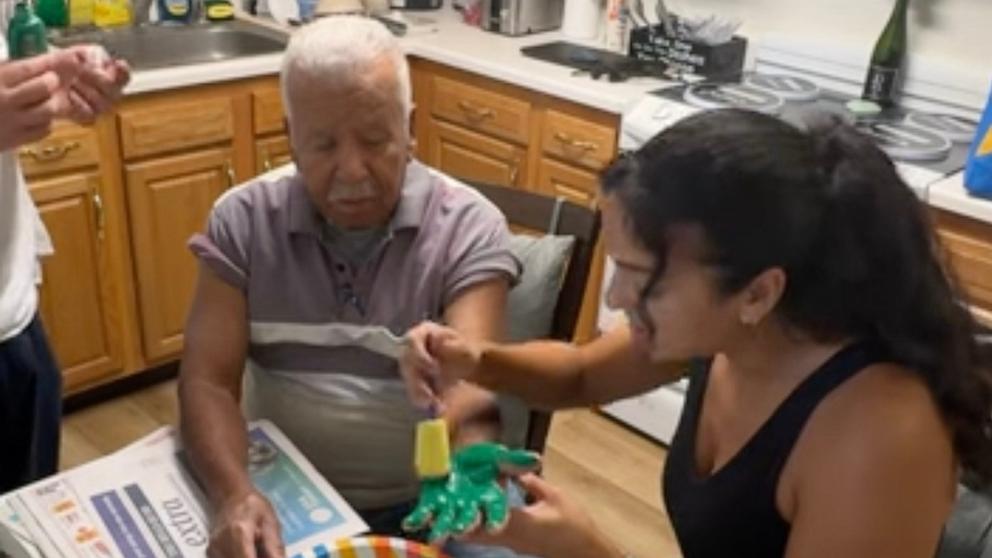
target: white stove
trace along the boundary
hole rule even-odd
[[[702,83],[670,87],[656,91],[637,102],[622,118],[620,149],[634,150],[662,130],[688,115],[703,110],[721,108],[743,108],[777,116],[800,125],[813,112],[827,112],[838,115],[875,139],[876,143],[892,158],[903,178],[918,196],[923,198],[929,185],[963,169],[967,156],[968,144],[974,135],[977,121],[956,115],[890,108],[874,116],[857,117],[845,107],[852,97],[824,88],[809,78],[786,74],[750,73],[739,83],[722,84]]]
[[[846,106],[855,97],[860,85],[852,76],[863,76],[863,70],[846,76],[832,76],[824,72],[822,59],[801,60],[795,52],[759,48],[754,71],[747,73],[739,83],[709,83],[681,84],[655,91],[636,102],[621,116],[620,150],[636,150],[661,131],[683,118],[703,110],[732,107],[760,111],[800,125],[811,111],[826,111],[838,115],[872,137],[894,162],[901,177],[921,200],[925,200],[930,186],[964,168],[969,144],[974,135],[980,106],[966,111],[959,105],[929,98],[911,108],[893,107],[871,116],[856,117]],[[607,405],[603,411],[665,444],[670,443],[681,412],[686,385],[684,380],[641,396]],[[605,332],[623,317],[600,304],[599,329]],[[613,273],[612,263],[607,260],[602,301]]]

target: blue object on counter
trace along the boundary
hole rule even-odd
[[[310,21],[314,16],[318,2],[318,0],[298,0],[300,17],[302,21]]]
[[[989,99],[987,103],[970,150],[964,180],[967,191],[972,195],[992,199],[992,91],[990,91]]]

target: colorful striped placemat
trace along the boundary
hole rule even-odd
[[[327,545],[316,545],[311,552],[295,554],[292,558],[449,558],[436,548],[416,542],[398,538],[374,536],[343,539]]]

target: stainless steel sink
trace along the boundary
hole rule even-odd
[[[234,21],[223,23],[212,23],[185,25],[145,25],[107,30],[95,30],[83,32],[73,32],[49,38],[53,45],[64,47],[77,44],[96,43],[103,45],[113,56],[127,60],[132,67],[137,70],[186,65],[280,52],[284,50],[288,38],[280,32],[245,22]]]

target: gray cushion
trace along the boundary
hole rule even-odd
[[[511,236],[510,245],[511,251],[521,264],[523,271],[518,282],[509,294],[507,312],[507,336],[509,341],[517,342],[547,337],[551,332],[555,308],[574,242],[574,237],[550,235],[536,237],[516,234]]]
[[[943,534],[937,554],[937,558],[992,558],[992,498],[988,493],[973,491],[961,485],[958,491],[958,497],[950,517],[945,525]]]
[[[547,235],[536,237],[525,235],[511,235],[510,250],[521,263],[523,271],[516,286],[510,291],[507,306],[507,339],[516,342],[549,337],[551,331],[557,302],[575,240],[572,236]],[[515,398],[501,395],[499,399],[503,428],[503,442],[511,447],[522,447],[526,441],[529,409]]]

